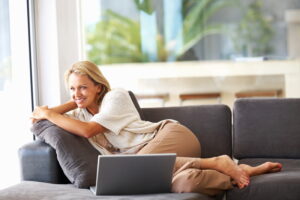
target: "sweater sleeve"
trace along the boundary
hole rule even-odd
[[[93,116],[94,117],[90,120],[96,122],[108,129],[117,135],[119,134],[122,129],[132,122],[140,119],[138,112],[135,107],[129,95],[128,91],[127,91],[123,89],[114,89],[106,94],[102,102],[99,113]]]

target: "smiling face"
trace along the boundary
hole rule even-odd
[[[101,91],[101,87],[100,85],[96,85],[87,75],[77,74],[78,73],[73,73],[69,76],[68,83],[71,94],[71,96],[75,103],[77,104],[78,108],[84,108],[89,109],[87,110],[93,114],[99,113],[98,112],[99,106],[97,102],[99,94]]]

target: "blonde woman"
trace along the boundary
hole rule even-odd
[[[233,162],[231,158],[225,155],[211,158],[199,158],[201,150],[200,143],[194,134],[186,127],[174,120],[164,120],[155,123],[141,120],[137,110],[134,105],[127,90],[121,89],[115,89],[111,90],[109,83],[95,64],[88,61],[81,61],[74,64],[66,71],[65,80],[71,94],[71,101],[51,109],[46,106],[37,107],[32,114],[33,121],[44,119],[48,120],[71,133],[87,138],[94,147],[102,154],[123,154],[176,153],[177,156],[173,173],[172,192],[197,192],[211,195],[215,195],[222,191],[233,188],[235,185],[240,188],[246,187],[249,183],[249,177],[255,175],[271,172],[275,172],[280,171],[282,167],[280,163],[267,162],[261,165],[254,167],[246,165],[238,165]]]

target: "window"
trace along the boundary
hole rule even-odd
[[[281,1],[265,0],[129,0],[123,0],[121,5],[119,0],[94,0],[90,1],[82,1],[82,21],[84,32],[84,51],[87,59],[92,61],[99,65],[113,87],[124,87],[137,93],[155,94],[168,93],[170,97],[165,106],[179,106],[179,94],[190,93],[221,93],[221,102],[232,106],[238,92],[257,90],[261,91],[280,90],[283,97],[300,97],[299,89],[300,77],[297,73],[299,62],[295,59],[300,57],[299,29],[300,15],[300,1],[292,0]],[[202,103],[194,100],[195,104]]]
[[[229,60],[247,57],[260,57],[267,59],[288,59],[287,25],[286,16],[290,9],[300,9],[300,1],[289,0],[276,2],[269,0],[251,0],[247,1],[239,0],[224,0],[210,1],[188,0],[123,0],[121,5],[118,0],[95,0],[82,2],[86,44],[85,49],[88,59],[100,64],[144,62],[155,62],[197,60]]]
[[[32,135],[29,131],[28,121],[31,111],[31,98],[30,85],[29,62],[27,26],[27,12],[26,1],[21,2],[17,2],[6,0],[1,0],[0,3],[0,59],[0,107],[1,113],[0,117],[1,125],[0,154],[1,161],[0,170],[0,189],[16,183],[20,181],[20,173],[18,155],[18,148],[22,146],[25,143],[32,140]]]

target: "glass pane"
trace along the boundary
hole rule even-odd
[[[112,87],[124,87],[137,93],[155,95],[168,93],[170,98],[166,102],[166,106],[180,106],[179,94],[192,93],[221,93],[221,101],[209,101],[213,103],[221,102],[232,107],[237,97],[237,93],[247,91],[281,91],[276,97],[300,97],[300,92],[296,85],[300,84],[298,69],[299,64],[296,58],[300,58],[300,0],[275,1],[269,0],[132,0],[123,0],[121,5],[119,0],[93,0],[93,4],[83,0],[82,13],[84,28],[86,58],[98,64],[111,83]],[[204,101],[192,101],[197,105]]]
[[[9,7],[9,0],[1,0],[0,3],[0,70],[0,109],[1,113],[0,118],[1,123],[0,156],[1,160],[0,171],[0,189],[4,188],[17,183],[20,181],[20,173],[18,155],[18,149],[27,142],[32,141],[32,135],[29,131],[28,120],[31,108],[29,75],[28,58],[24,58],[24,52],[21,52],[23,48],[23,44],[27,39],[26,30],[14,31],[18,33],[12,34]],[[12,39],[12,35],[16,35],[21,41],[16,43],[16,46],[13,51]],[[22,15],[17,9],[15,14]],[[22,19],[26,19],[26,16],[18,16]],[[19,24],[13,24],[13,26],[20,27]],[[17,61],[12,58],[17,57]],[[19,66],[15,66],[17,62]]]
[[[121,5],[119,0],[95,0],[91,1],[83,1],[83,14],[86,44],[85,48],[88,59],[100,64],[144,62],[155,62],[197,60],[229,60],[250,57],[259,57],[263,59],[284,59],[291,58],[288,54],[287,32],[288,24],[286,17],[290,9],[300,9],[300,1],[290,0],[276,2],[269,0],[220,0],[216,1],[182,0],[123,0]]]
[[[3,92],[7,87],[11,78],[11,67],[10,62],[11,64],[11,58],[10,53],[11,55],[10,46],[9,23],[8,2],[8,1],[4,1],[6,0],[0,2],[0,22],[1,20],[0,27],[0,42],[1,46],[0,57],[0,92]]]

